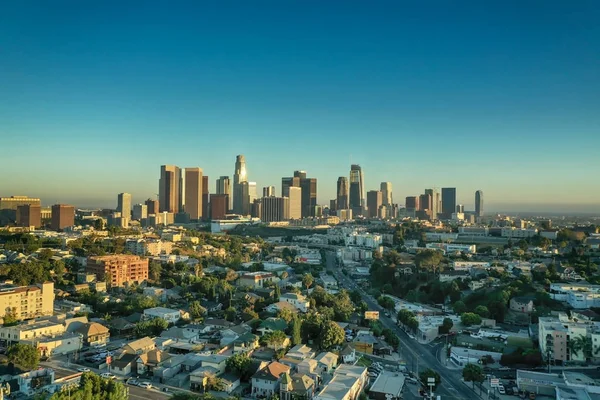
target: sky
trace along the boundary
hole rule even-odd
[[[458,202],[473,210],[475,190],[484,190],[486,210],[600,212],[600,48],[600,1],[316,1],[309,0],[263,1],[30,1],[5,2],[0,13],[0,177],[0,196],[25,195],[41,197],[44,204],[64,202],[82,206],[116,207],[117,192],[130,192],[137,203],[157,194],[160,165],[200,166],[211,179],[212,192],[216,176],[233,174],[236,154],[246,155],[249,179],[261,186],[274,185],[280,190],[281,178],[299,169],[318,179],[318,201],[326,205],[334,196],[337,176],[348,176],[351,162],[363,166],[366,190],[375,190],[383,180],[393,183],[394,201],[403,204],[405,196],[418,195],[430,187],[457,187]]]

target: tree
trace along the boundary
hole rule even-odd
[[[207,312],[206,308],[203,307],[199,301],[192,301],[189,306],[189,312],[192,319],[196,320],[202,318]]]
[[[252,367],[252,361],[247,353],[239,353],[229,357],[226,361],[226,367],[227,371],[232,372],[241,377],[241,380],[246,381],[248,380],[252,373],[251,369]]]
[[[160,262],[151,262],[149,266],[149,279],[155,282],[161,281],[160,280],[162,272],[162,266]]]
[[[18,322],[16,307],[13,307],[8,310],[7,310],[5,315],[3,318],[3,326],[7,327],[16,325]]]
[[[439,374],[435,371],[431,369],[428,369],[423,371],[419,374],[419,378],[422,384],[428,387],[428,378],[433,378],[435,379],[435,383],[433,387],[434,392],[441,382],[441,378]]]
[[[153,319],[137,323],[134,329],[134,333],[137,337],[154,336],[159,336],[163,331],[167,329],[169,324],[165,319],[159,318],[153,318]]]
[[[302,329],[302,320],[296,315],[295,314],[291,324],[291,335],[292,345],[296,346],[294,345],[302,344],[301,327]]]
[[[380,306],[388,310],[393,310],[395,307],[395,303],[390,297],[386,296],[381,296],[378,298],[378,302]]]
[[[461,314],[465,312],[466,312],[467,308],[464,302],[462,301],[458,301],[454,303],[453,309],[455,313],[460,315]]]
[[[287,338],[284,332],[280,331],[273,331],[262,336],[261,342],[277,350],[282,349]]]
[[[416,266],[420,269],[430,270],[434,272],[443,259],[443,255],[441,251],[430,249],[426,249],[416,254],[415,260]]]
[[[332,321],[327,321],[323,326],[319,337],[320,341],[320,347],[325,350],[329,350],[338,345],[344,343],[345,336],[345,332],[339,325]]]
[[[236,314],[236,309],[232,307],[230,307],[225,310],[225,316],[226,320],[232,322],[235,320]]]
[[[467,312],[466,312],[461,315],[461,323],[466,326],[477,325],[481,324],[481,318],[478,314]]]
[[[482,305],[480,305],[475,308],[474,312],[483,318],[488,318],[490,313],[487,307]]]
[[[72,386],[63,386],[60,391],[55,393],[50,399],[53,400],[126,400],[128,397],[128,392],[123,383],[110,379],[103,378],[91,372],[86,372],[81,375],[78,387],[74,389]]]
[[[302,281],[303,285],[308,289],[311,287],[314,282],[314,280],[313,276],[309,273],[308,273],[303,276]]]
[[[448,334],[452,328],[453,327],[453,323],[452,319],[448,318],[444,318],[442,325],[438,329],[440,334]]]
[[[18,343],[12,345],[8,348],[7,355],[8,362],[14,365],[19,367],[24,370],[28,371],[36,369],[38,365],[40,360],[40,356],[37,348],[31,345]]]
[[[480,383],[484,381],[485,379],[482,368],[477,365],[473,364],[467,364],[463,370],[463,375],[464,381],[473,383],[473,389],[476,382]]]

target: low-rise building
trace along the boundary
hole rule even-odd
[[[85,346],[94,347],[102,346],[106,345],[109,341],[110,333],[108,328],[100,324],[95,322],[91,322],[83,325],[75,331],[81,335]]]
[[[159,318],[163,319],[169,323],[176,324],[181,318],[181,313],[179,310],[162,307],[156,307],[152,308],[143,310],[143,319],[150,319]]]
[[[342,364],[335,372],[333,377],[314,398],[318,400],[356,400],[369,381],[367,369],[366,367],[352,365],[346,364]]]
[[[280,301],[286,302],[291,304],[295,306],[299,310],[302,312],[307,312],[310,306],[310,303],[304,295],[297,293],[285,293],[280,296]]]
[[[450,354],[450,360],[459,366],[464,366],[468,364],[480,364],[482,359],[489,357],[493,358],[494,362],[499,362],[501,357],[502,357],[502,353],[487,351],[477,350],[455,346],[452,346]]]
[[[36,285],[26,286],[18,286],[13,284],[11,280],[0,284],[0,317],[4,318],[8,312],[18,320],[29,319],[39,317],[52,315],[54,308],[54,283],[47,282]]]
[[[274,274],[267,272],[257,271],[259,272],[250,272],[244,273],[240,276],[238,281],[238,285],[242,287],[261,288],[265,286],[266,283],[274,282],[275,278],[276,278]]]
[[[87,260],[86,271],[95,274],[99,280],[105,280],[113,287],[120,287],[128,285],[132,283],[140,283],[148,279],[148,269],[149,267],[148,260],[135,255],[107,255],[105,256],[90,256]]]
[[[529,314],[533,312],[534,310],[533,298],[524,296],[519,297],[513,297],[510,301],[510,309],[517,312],[520,312]]]
[[[396,372],[382,371],[378,376],[369,389],[369,398],[376,400],[398,400],[402,398],[402,392],[405,382],[405,378],[402,373]]]
[[[279,386],[284,374],[290,373],[290,367],[275,361],[273,361],[259,370],[252,376],[251,381],[252,389],[251,394],[253,398],[262,397],[269,398],[275,394],[279,393]]]

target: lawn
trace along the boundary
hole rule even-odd
[[[372,361],[367,358],[363,357],[361,357],[356,363],[355,365],[359,366],[368,367],[372,364]]]

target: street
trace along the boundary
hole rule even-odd
[[[410,339],[406,333],[398,327],[395,321],[381,313],[380,320],[383,326],[390,329],[396,333],[400,340],[400,346],[399,350],[401,355],[406,361],[406,367],[409,371],[413,371],[417,377],[419,372],[429,368],[440,374],[441,382],[435,393],[445,399],[476,399],[479,397],[468,387],[462,381],[462,373],[458,370],[450,370],[441,365],[437,356],[437,352],[442,351],[442,344],[438,344],[434,346],[423,345],[414,340]],[[331,271],[343,287],[350,290],[357,290],[361,295],[363,299],[371,310],[382,310],[376,301],[337,268],[337,261],[335,255],[329,252],[327,254],[327,269]]]

